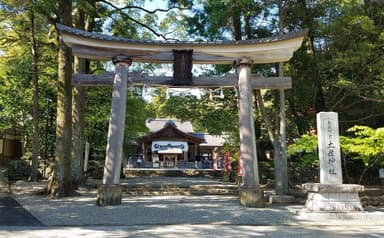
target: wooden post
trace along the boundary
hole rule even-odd
[[[108,135],[108,141],[106,151],[106,155],[103,180],[103,185],[100,186],[98,190],[97,200],[97,204],[102,206],[109,205],[116,205],[121,204],[121,196],[122,190],[120,184],[120,174],[122,158],[122,152],[124,132],[126,107],[126,99],[128,75],[128,69],[131,64],[130,58],[122,56],[123,57],[116,57],[112,60],[115,65],[115,74],[112,98],[111,114],[110,117]]]
[[[146,154],[147,156],[147,147],[145,143],[143,141],[142,148],[142,159],[143,163],[145,161],[147,161]]]
[[[247,58],[242,58],[237,63],[239,75],[238,85],[239,91],[239,121],[240,143],[240,148],[243,165],[243,180],[240,186],[240,200],[241,204],[250,207],[264,207],[263,191],[259,186],[259,180],[256,145],[256,141],[253,116],[252,117],[253,110],[252,89],[250,79],[250,68],[252,64],[251,60]]]
[[[276,188],[276,195],[288,195],[289,191],[288,184],[288,171],[286,151],[286,126],[285,103],[285,92],[283,88],[279,88],[280,120],[280,125],[279,132],[276,137],[277,142],[279,146],[276,152],[280,152],[274,159],[275,180]],[[283,63],[279,63],[279,77],[283,77]]]
[[[89,156],[90,146],[89,142],[86,142],[85,147],[84,163],[83,171],[85,175],[87,173],[88,167]]]

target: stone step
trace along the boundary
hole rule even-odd
[[[221,171],[206,170],[188,169],[126,169],[124,174],[127,178],[136,177],[144,177],[148,176],[152,177],[157,176],[178,177],[219,177],[222,175]]]
[[[359,194],[362,198],[362,196],[367,196],[374,197],[383,196],[384,194],[384,186],[364,186],[364,191],[359,192]]]
[[[129,195],[226,195],[237,196],[239,193],[238,187],[235,185],[189,185],[191,186],[185,185],[176,184],[162,185],[140,185],[136,184],[130,185],[126,184],[122,184],[123,186],[123,193]]]
[[[128,195],[232,195],[237,196],[239,192],[237,184],[225,183],[217,179],[222,176],[221,170],[215,171],[208,169],[191,169],[169,168],[164,169],[136,168],[134,169],[129,169],[125,170],[126,182],[122,182],[123,192]]]
[[[132,169],[125,171],[126,178],[122,178],[119,183],[122,187],[122,192],[127,195],[209,195],[225,195],[238,196],[239,194],[238,184],[225,182],[220,179],[221,175],[221,171],[187,169],[182,170],[180,169]],[[101,183],[101,179],[97,179],[93,180],[88,180],[88,185],[98,187]]]

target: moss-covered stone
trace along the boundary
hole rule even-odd
[[[263,189],[259,187],[253,188],[248,188],[240,187],[239,191],[240,195],[240,201],[241,205],[245,206],[250,207],[262,208],[265,207],[264,197],[264,193]]]
[[[120,205],[122,200],[122,186],[120,185],[100,185],[98,188],[97,195],[97,199],[96,204],[100,206],[107,206]]]

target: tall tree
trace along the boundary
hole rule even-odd
[[[38,56],[36,38],[35,29],[36,31],[35,24],[34,2],[35,1],[31,0],[29,4],[29,10],[30,32],[30,36],[32,59],[32,72],[31,70],[33,85],[33,129],[32,152],[31,175],[30,177],[32,181],[36,181],[38,178],[38,168],[39,146],[39,99],[38,66]]]
[[[383,115],[380,110],[383,96],[379,89],[382,84],[382,72],[379,68],[383,65],[381,59],[382,54],[380,48],[383,44],[382,36],[383,28],[380,22],[383,9],[382,4],[374,1],[363,5],[361,1],[292,1],[292,5],[287,15],[287,29],[309,28],[308,38],[303,46],[291,61],[289,69],[293,79],[294,85],[293,89],[288,92],[289,110],[297,126],[299,135],[305,133],[315,124],[314,114],[322,110],[339,112],[339,116],[341,129],[350,127],[357,123],[362,124],[369,124],[375,127],[380,127]]]
[[[72,181],[71,158],[72,136],[72,89],[71,85],[72,65],[72,55],[69,47],[64,44],[63,40],[59,35],[58,70],[58,82],[57,109],[56,132],[56,156],[55,160],[56,164],[56,168],[48,186],[49,193],[53,196],[65,196],[70,195],[73,191]],[[70,26],[72,25],[72,0],[62,0],[58,2],[58,22],[65,25]]]
[[[84,167],[84,153],[86,140],[85,133],[86,122],[85,119],[86,87],[73,87],[73,105],[72,109],[73,123],[73,132],[72,155],[72,169],[73,179],[72,183],[76,187],[85,183],[85,178],[83,169]],[[75,27],[88,31],[92,31],[94,21],[94,17],[92,14],[96,7],[96,2],[92,1],[91,2],[85,1],[77,1],[76,12]],[[90,64],[89,60],[76,57],[74,57],[74,73],[89,73]],[[86,13],[87,9],[89,13]]]

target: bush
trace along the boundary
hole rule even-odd
[[[367,126],[355,126],[347,130],[347,134],[344,136],[340,136],[341,152],[344,172],[343,170],[344,180],[350,183],[350,182],[362,184],[364,178],[368,171],[375,173],[374,177],[378,177],[377,169],[372,169],[375,168],[384,167],[384,128],[373,129]],[[317,136],[313,135],[302,135],[296,142],[288,146],[287,152],[291,157],[295,157],[298,159],[300,167],[313,166],[318,166],[319,162],[317,148]]]

